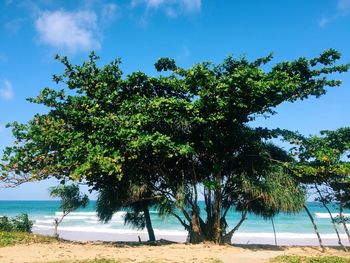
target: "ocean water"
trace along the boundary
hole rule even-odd
[[[89,205],[85,208],[74,211],[64,218],[63,222],[59,225],[59,234],[64,238],[76,240],[92,240],[125,241],[137,240],[140,235],[144,241],[148,238],[146,230],[138,230],[124,224],[124,218],[125,212],[121,211],[114,214],[112,220],[107,223],[100,222],[96,214],[95,209],[96,201],[90,201]],[[53,222],[55,218],[60,216],[59,201],[0,201],[0,216],[5,215],[11,217],[15,216],[21,213],[27,213],[30,219],[34,221],[33,232],[49,235],[53,233]],[[273,218],[278,239],[284,244],[317,244],[317,240],[311,223],[305,211],[303,209],[300,213],[294,214],[286,214],[282,213]],[[233,240],[239,243],[251,243],[253,239],[257,243],[274,243],[274,238],[272,224],[271,220],[267,220],[252,214],[248,214],[247,219],[235,234]],[[155,233],[157,238],[164,238],[176,241],[186,241],[187,232],[183,228],[176,218],[171,216],[164,218],[159,217],[156,211],[151,209],[150,212]],[[315,220],[322,237],[327,240],[329,244],[336,244],[336,236],[329,215],[320,202],[309,202],[308,206]],[[241,214],[232,210],[227,214],[227,221],[230,227],[234,227],[240,218]],[[338,225],[338,229],[345,243],[346,239],[342,226]],[[333,216],[337,216],[337,210],[335,206],[330,206]],[[345,211],[345,215],[350,216],[349,211]],[[204,201],[199,205],[204,208]]]

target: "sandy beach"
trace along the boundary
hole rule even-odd
[[[116,259],[122,262],[205,262],[212,262],[219,259],[223,262],[247,263],[248,262],[269,262],[273,257],[283,255],[322,256],[339,256],[350,257],[350,253],[342,251],[340,248],[327,248],[325,253],[321,252],[320,248],[316,247],[279,247],[263,245],[248,245],[234,246],[226,245],[220,246],[208,243],[196,245],[182,244],[171,244],[163,243],[156,245],[143,245],[128,243],[117,243],[87,242],[55,242],[47,244],[43,243],[24,245],[18,245],[0,248],[0,262],[36,262],[67,261],[93,259]]]
[[[98,229],[94,229],[89,232],[85,231],[76,231],[74,230],[70,231],[58,229],[61,238],[72,241],[96,241],[119,242],[119,241],[126,242],[137,242],[139,237],[143,241],[148,241],[148,235],[146,231],[136,231],[132,233],[127,232],[123,233],[114,233],[112,228],[110,233],[102,232],[98,232]],[[277,244],[281,246],[317,246],[319,245],[317,237],[314,233],[309,234],[287,233],[277,233]],[[252,245],[256,244],[263,245],[275,245],[275,241],[273,233],[243,233],[237,232],[232,239],[232,244],[245,245]],[[186,242],[187,234],[186,232],[179,232],[163,234],[155,231],[157,239],[162,239],[180,243]],[[338,246],[338,240],[336,234],[323,234],[322,232],[321,236],[324,246]],[[53,235],[53,229],[40,229],[34,228],[32,233],[51,236]],[[350,246],[350,244],[345,234],[340,234],[341,238],[344,245]]]

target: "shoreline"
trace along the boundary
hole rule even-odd
[[[125,232],[121,233],[113,233],[112,231],[109,233],[104,232],[64,230],[59,228],[58,232],[61,238],[71,241],[96,242],[100,241],[105,242],[138,242],[140,237],[142,241],[148,241],[148,236],[146,231],[132,231],[132,233]],[[315,234],[287,233],[276,233],[277,239],[277,245],[282,246],[319,246],[318,240]],[[275,241],[273,233],[235,233],[232,239],[232,244],[236,245],[275,245]],[[163,234],[156,231],[155,229],[155,233],[157,240],[167,240],[178,243],[186,243],[187,233],[185,232],[180,232],[172,235],[170,234]],[[336,234],[321,234],[322,241],[325,246],[339,246]],[[43,229],[33,228],[33,233],[52,236],[53,232],[53,229]],[[343,244],[350,247],[350,244],[345,234],[340,234]]]
[[[117,260],[121,263],[134,262],[143,263],[147,262],[166,263],[172,262],[211,263],[217,262],[228,263],[254,263],[271,262],[272,259],[278,256],[292,255],[313,257],[324,256],[336,256],[350,258],[349,252],[345,252],[339,247],[327,247],[324,253],[319,247],[303,246],[288,246],[254,245],[217,245],[210,243],[203,243],[194,245],[181,243],[172,244],[171,242],[161,241],[155,244],[123,242],[73,242],[60,240],[56,242],[47,243],[17,244],[13,246],[4,247],[0,248],[0,262],[32,263],[47,262],[76,262],[82,260],[104,259]]]

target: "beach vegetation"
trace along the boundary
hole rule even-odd
[[[56,198],[60,198],[60,208],[62,212],[61,216],[54,219],[54,236],[58,239],[58,226],[63,220],[65,216],[79,208],[83,208],[87,206],[89,199],[87,195],[80,193],[79,186],[75,184],[67,185],[62,185],[64,184],[49,188],[49,193],[51,197]]]
[[[56,241],[56,240],[51,237],[33,234],[25,232],[14,232],[0,231],[0,247],[11,246],[22,244],[43,243],[50,243]]]
[[[98,216],[102,221],[107,222],[111,220],[114,213],[123,210],[127,213],[124,216],[124,223],[129,225],[139,230],[147,229],[149,240],[152,242],[156,240],[151,220],[150,211],[150,207],[156,204],[156,200],[153,195],[153,194],[145,184],[146,180],[145,179],[141,185],[135,181],[131,182],[127,182],[126,180],[121,180],[116,182],[112,177],[110,183],[104,184],[104,186],[99,188],[96,209]],[[140,176],[139,179],[144,178]]]
[[[31,232],[31,229],[33,225],[33,221],[31,221],[26,213],[23,213],[19,215],[12,218],[6,217],[8,216],[1,216],[0,219],[0,231],[13,232]]]
[[[212,241],[216,243],[230,242],[232,235],[244,221],[247,213],[254,213],[265,218],[271,218],[280,212],[295,213],[303,208],[305,201],[305,192],[300,183],[298,169],[290,169],[290,163],[297,162],[279,147],[269,142],[270,139],[290,135],[288,130],[256,127],[251,123],[258,118],[268,117],[276,113],[275,108],[285,102],[292,102],[325,95],[327,87],[336,87],[342,83],[331,74],[346,72],[350,65],[339,64],[340,53],[330,48],[313,59],[301,58],[271,65],[272,55],[250,61],[244,57],[236,58],[230,56],[219,64],[203,62],[186,69],[179,67],[173,59],[163,58],[156,62],[157,77],[149,76],[142,72],[135,72],[123,78],[119,58],[103,67],[97,66],[98,58],[93,52],[83,65],[72,65],[66,57],[56,57],[64,66],[63,74],[54,76],[54,81],[64,86],[61,90],[46,88],[36,97],[28,101],[49,107],[49,113],[36,115],[26,124],[10,123],[16,142],[15,146],[6,148],[4,152],[2,181],[12,183],[55,177],[62,180],[84,181],[94,190],[99,191],[102,208],[98,214],[107,221],[112,212],[127,206],[135,213],[127,219],[136,224],[146,222],[145,210],[139,207],[154,205],[161,216],[175,216],[189,233],[188,242]],[[226,221],[226,215],[232,208],[242,212],[242,219],[234,226],[229,226]],[[198,204],[200,196],[204,197],[205,207],[202,211]],[[107,192],[107,198],[101,198]]]
[[[281,263],[350,263],[350,258],[334,256],[319,256],[315,257],[297,256],[278,256],[270,261],[270,262]]]
[[[343,209],[350,209],[350,184],[349,180],[350,170],[349,156],[350,142],[350,128],[340,128],[334,131],[321,131],[320,135],[307,137],[298,135],[298,140],[294,141],[294,145],[293,154],[298,157],[299,161],[291,165],[291,169],[293,169],[298,176],[301,183],[308,186],[309,189],[315,191],[315,200],[321,202],[328,213],[335,232],[338,238],[338,244],[345,249],[336,226],[337,223],[341,224],[350,242],[350,235],[346,223],[347,219],[343,213]],[[332,213],[329,206],[336,206],[339,212],[337,216]]]

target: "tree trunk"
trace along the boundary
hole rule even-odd
[[[58,231],[58,227],[59,225],[63,220],[66,215],[68,215],[68,212],[67,214],[64,210],[62,216],[60,219],[56,218],[54,220],[54,237],[57,238],[59,237]]]
[[[189,233],[189,242],[193,244],[197,244],[202,242],[204,239],[201,229],[200,221],[199,216],[199,209],[196,205],[193,209],[192,214]]]
[[[192,203],[192,212],[190,225],[189,238],[189,242],[192,243],[196,244],[201,242],[204,240],[200,222],[200,210],[197,204],[198,202],[197,181],[197,177],[195,169],[193,163],[192,166],[192,179],[193,195],[194,199]]]
[[[325,251],[325,249],[322,243],[322,239],[321,238],[318,230],[317,225],[316,225],[312,215],[306,205],[304,205],[304,208],[308,215],[311,221],[314,228],[314,230],[317,236],[320,246],[321,247],[323,252]]]
[[[55,218],[54,221],[54,237],[57,238],[59,237],[58,232],[58,228],[59,222],[58,218]]]
[[[143,210],[144,213],[146,226],[149,238],[149,241],[156,241],[155,235],[154,232],[151,221],[150,215],[149,213],[149,209],[147,205],[144,205]]]
[[[342,203],[340,203],[340,218],[343,226],[348,238],[350,244],[350,234],[345,222],[343,214],[343,210]]]
[[[213,234],[213,241],[218,244],[222,243],[222,238],[221,219],[221,172],[218,172],[215,177],[216,181],[216,186],[214,196],[214,215]]]
[[[271,217],[271,220],[274,234],[275,244],[277,247],[277,240],[275,228],[273,217]]]
[[[223,238],[223,242],[226,243],[231,244],[231,242],[233,235],[239,228],[246,219],[246,217],[247,211],[243,210],[245,211],[242,211],[242,216],[240,220],[234,228],[226,234]]]
[[[330,210],[326,204],[321,192],[320,191],[316,184],[315,183],[315,187],[320,197],[321,201],[321,202],[327,211],[330,216],[332,224],[337,236],[338,240],[338,244],[346,251],[347,251],[346,247],[343,245],[338,231],[336,225],[334,218]]]
[[[332,224],[337,236],[338,240],[338,244],[346,251],[346,249],[344,245],[343,245],[338,231],[336,226],[335,221],[331,213],[331,212],[328,207],[325,203],[326,202],[322,201],[323,206],[325,207],[330,216]]]

